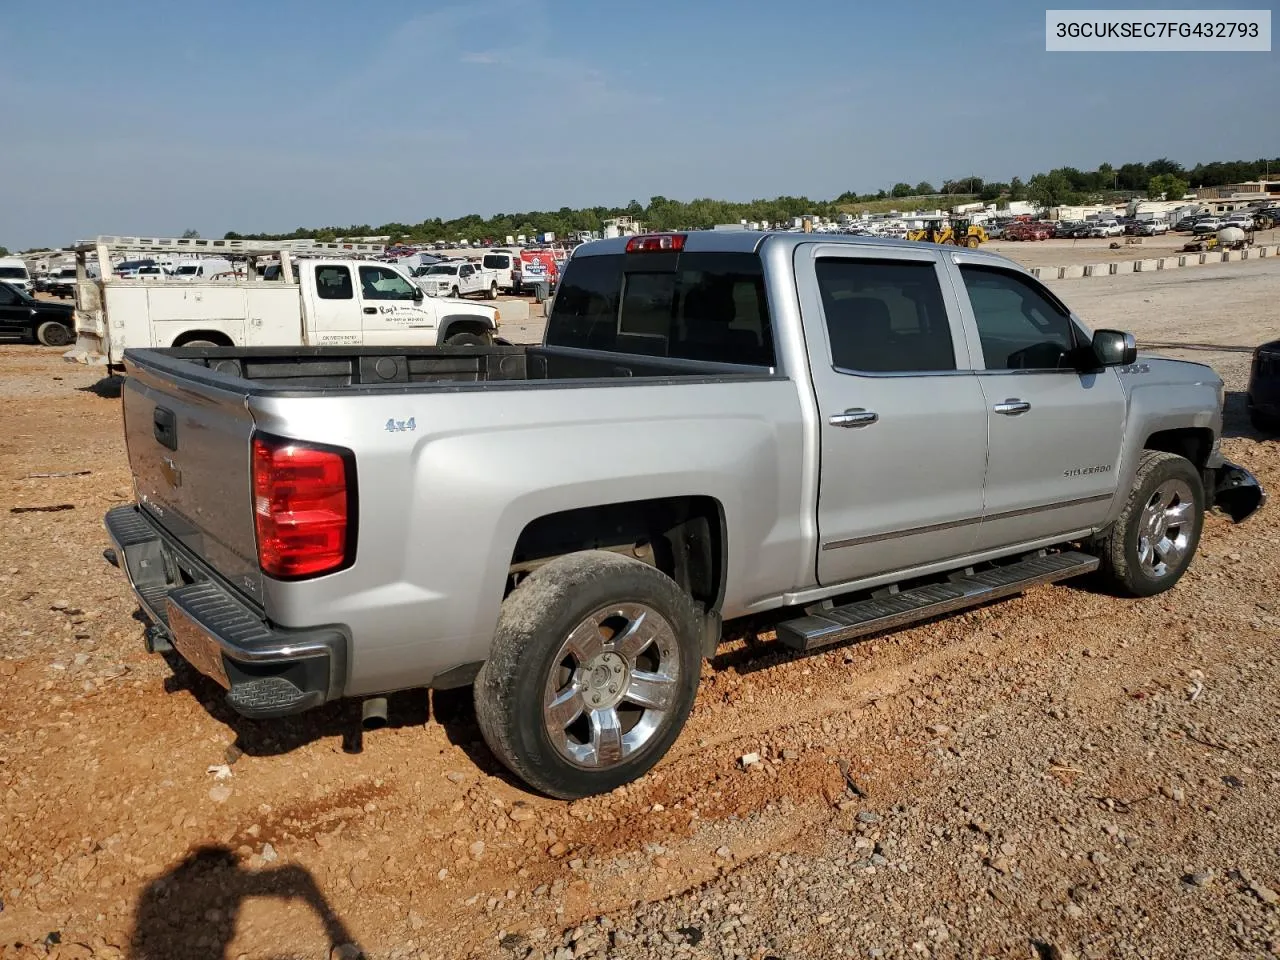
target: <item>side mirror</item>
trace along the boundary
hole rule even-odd
[[[424,298],[424,293],[422,289],[416,285],[413,286],[413,300],[416,302],[421,302]]]
[[[1105,329],[1094,331],[1092,343],[1093,353],[1103,367],[1132,365],[1137,360],[1137,346],[1135,337],[1131,333]]]

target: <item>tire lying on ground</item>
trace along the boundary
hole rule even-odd
[[[477,716],[486,743],[502,763],[534,788],[555,797],[569,799],[606,792],[641,776],[663,756],[681,731],[694,700],[700,672],[699,616],[691,598],[664,573],[638,560],[603,551],[586,551],[553,559],[530,575],[504,601],[490,654],[473,685]]]

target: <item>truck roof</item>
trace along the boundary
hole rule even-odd
[[[814,243],[907,250],[933,246],[922,242],[896,238],[854,235],[788,232],[691,230],[670,232],[685,234],[684,252],[758,252],[765,243],[793,248],[804,243]],[[574,258],[624,253],[630,236],[588,242],[580,245],[573,252]],[[935,245],[976,258],[1004,266],[1013,266],[1025,273],[1025,267],[1008,258],[992,252],[944,245]]]

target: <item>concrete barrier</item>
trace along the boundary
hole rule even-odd
[[[1110,276],[1112,263],[1093,263],[1084,266],[1084,275],[1087,277]]]
[[[1085,276],[1085,269],[1084,265],[1073,264],[1075,265],[1068,265],[1062,268],[1061,275],[1063,279],[1070,279],[1081,278]]]
[[[1258,248],[1258,253],[1259,257],[1266,257],[1270,255],[1271,248],[1265,245]]]
[[[1133,268],[1135,272],[1151,272],[1156,270],[1158,261],[1155,259],[1144,259],[1133,262]]]
[[[500,300],[496,305],[500,315],[502,324],[517,323],[526,323],[530,318],[530,305],[528,301],[516,300]]]
[[[1166,257],[1157,261],[1157,270],[1175,269],[1181,266],[1181,258],[1175,257]]]
[[[1187,266],[1192,262],[1191,258],[1185,255],[1181,255],[1177,257],[1178,265],[1179,267],[1183,267]]]
[[[1222,253],[1222,262],[1234,262],[1242,259],[1241,255],[1242,251],[1227,250]]]
[[[1198,256],[1199,263],[1203,265],[1210,262],[1210,257],[1214,258],[1215,262],[1221,259],[1218,254],[1200,253]]]

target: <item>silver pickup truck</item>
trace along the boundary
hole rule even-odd
[[[1053,293],[1010,261],[986,252],[895,241],[743,232],[694,232],[606,240],[581,246],[569,262],[541,345],[401,348],[187,348],[127,351],[123,411],[137,501],[106,515],[115,555],[154,624],[148,644],[171,647],[224,687],[231,707],[252,718],[289,715],[341,697],[362,698],[375,716],[392,690],[473,685],[479,725],[494,754],[535,788],[563,798],[609,790],[642,774],[670,748],[691,709],[703,658],[714,652],[723,620],[779,609],[778,642],[804,652],[1092,571],[1123,595],[1147,596],[1173,587],[1191,561],[1208,507],[1244,520],[1264,499],[1255,479],[1220,456],[1223,382],[1205,365],[1139,356],[1129,334],[1088,330]]]

